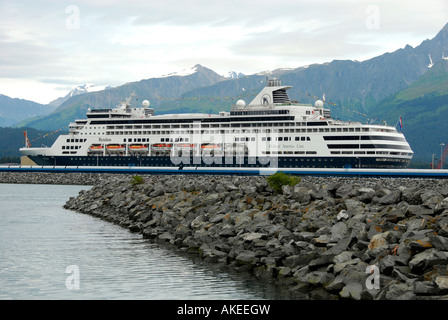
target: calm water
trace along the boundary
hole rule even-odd
[[[98,219],[61,208],[70,196],[76,196],[80,190],[90,188],[83,186],[30,185],[0,184],[0,299],[189,299],[289,299],[290,297],[249,277],[228,273],[214,267],[150,242],[139,235]]]

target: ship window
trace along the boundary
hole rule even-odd
[[[397,137],[381,136],[361,136],[361,140],[382,140],[399,141],[406,141],[405,139],[401,137]]]
[[[333,149],[359,149],[359,145],[357,144],[327,144],[328,148]]]
[[[353,135],[355,136],[324,136],[324,140],[355,140],[359,140],[359,136],[357,136]]]

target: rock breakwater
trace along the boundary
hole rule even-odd
[[[276,194],[268,185],[265,177],[205,176],[176,176],[146,176],[143,184],[131,184],[129,177],[111,176],[66,202],[65,208],[92,215],[140,233],[146,238],[170,244],[194,254],[209,262],[224,264],[242,272],[249,272],[262,281],[274,281],[301,294],[304,299],[448,299],[448,182],[443,180],[305,177],[295,187],[283,186],[281,194]]]
[[[96,173],[64,173],[42,172],[0,172],[0,183],[15,184],[44,184],[67,185],[93,185],[100,182],[104,179],[107,179],[113,176],[112,174]]]

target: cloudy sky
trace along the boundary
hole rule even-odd
[[[66,94],[76,86],[88,82],[103,85],[117,86],[128,82],[155,77],[191,67],[198,63],[222,74],[233,71],[249,74],[280,68],[294,68],[313,63],[323,63],[338,59],[365,60],[386,52],[394,51],[409,44],[415,47],[424,40],[433,38],[448,21],[448,0],[274,0],[150,0],[146,1],[128,0],[91,0],[87,1],[41,0],[0,0],[0,94],[46,103]]]

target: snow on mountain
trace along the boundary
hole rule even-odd
[[[238,73],[234,71],[230,71],[226,74],[228,75],[222,75],[226,78],[231,79],[238,79],[245,76],[243,73],[238,72]]]
[[[187,76],[195,73],[198,71],[199,65],[195,65],[194,67],[186,69],[180,70],[182,71],[174,72],[164,75],[160,76],[160,78],[163,78],[175,76]]]
[[[86,83],[86,84],[78,86],[74,89],[69,92],[65,97],[61,97],[56,99],[49,103],[51,105],[55,106],[59,106],[70,98],[74,96],[92,92],[95,92],[104,90],[111,89],[111,86],[107,85],[98,86],[92,83]]]
[[[273,70],[269,70],[256,73],[256,75],[266,75],[268,76],[275,75],[283,73],[297,69],[298,68],[280,68]],[[303,67],[306,68],[310,66],[308,66]]]
[[[160,78],[165,78],[175,76],[186,76],[191,75],[199,71],[200,68],[205,68],[198,64],[194,66],[195,67],[185,69],[160,76]],[[236,79],[246,76],[242,73],[233,71],[230,71],[226,74],[222,75],[222,77],[229,79]]]
[[[108,85],[98,86],[92,83],[86,83],[86,84],[79,86],[74,89],[69,93],[69,97],[90,92],[95,92],[104,90],[112,88]]]

